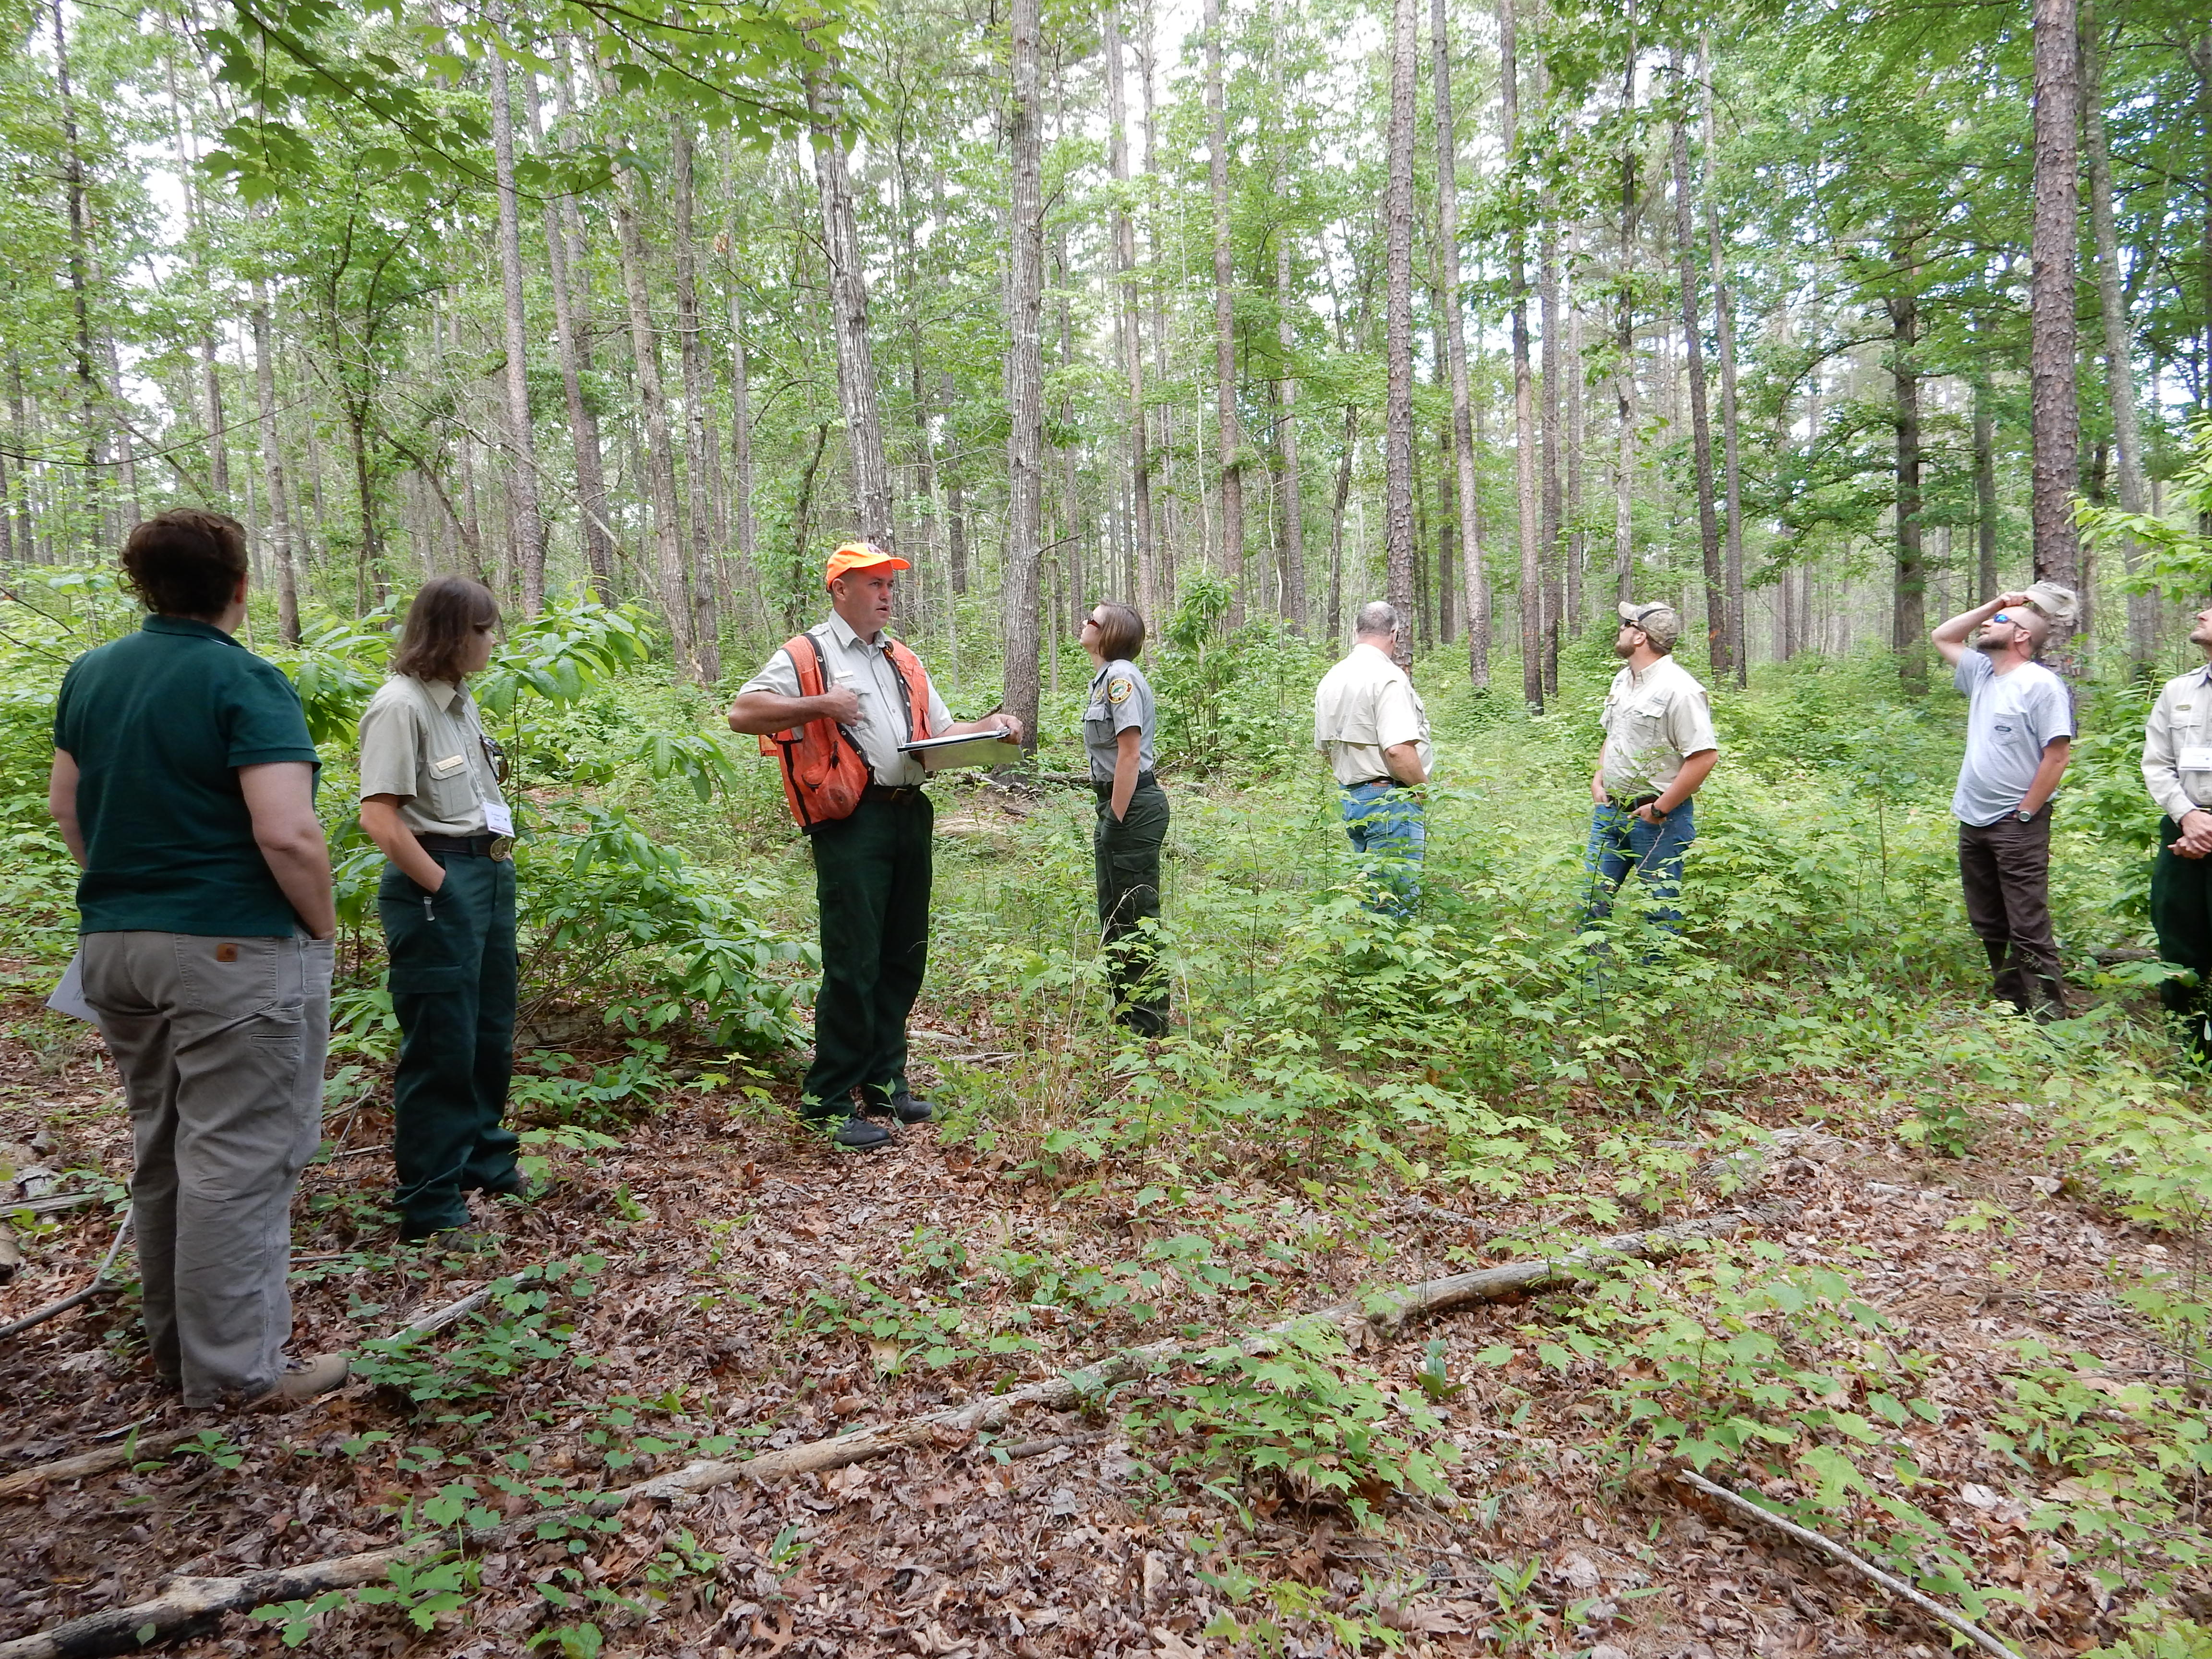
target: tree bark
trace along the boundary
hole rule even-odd
[[[298,586],[290,522],[286,510],[283,466],[276,420],[270,311],[266,283],[258,275],[254,278],[252,319],[258,444],[269,515],[269,556],[276,574],[279,636],[286,645],[297,645],[301,637]]]
[[[2080,587],[2080,543],[2070,506],[2079,475],[2079,415],[2075,386],[2076,319],[2075,247],[2078,215],[2077,131],[2079,89],[2075,0],[2033,0],[2033,215],[2030,283],[2031,501],[2034,572],[2037,579]]]
[[[1511,301],[1511,328],[1516,421],[1516,497],[1520,560],[1518,605],[1523,699],[1532,712],[1544,708],[1542,589],[1535,424],[1529,352],[1525,235],[1516,217],[1507,236],[1507,267]],[[1516,0],[1498,0],[1502,142],[1509,170],[1519,167],[1519,152]]]
[[[1706,599],[1709,659],[1717,679],[1730,671],[1725,592],[1721,562],[1720,536],[1714,495],[1711,444],[1701,333],[1687,142],[1687,125],[1679,107],[1672,121],[1672,157],[1674,192],[1674,231],[1692,424],[1693,463]],[[1687,98],[1686,71],[1679,47],[1669,55],[1681,97]]]
[[[1130,179],[1124,77],[1117,5],[1109,1],[1101,15],[1108,80],[1109,167],[1117,189],[1113,226],[1118,285],[1121,341],[1128,402],[1127,441],[1130,461],[1132,531],[1138,567],[1138,599],[1152,626],[1158,626],[1164,601],[1157,567],[1146,411],[1144,398],[1143,345],[1135,270],[1135,229],[1127,199]]]
[[[2098,283],[2108,403],[2112,428],[2117,491],[2124,512],[2141,515],[2148,508],[2132,366],[2132,346],[2118,241],[2109,145],[2103,112],[2101,46],[2093,0],[2081,0],[2079,22],[2083,137],[2090,191],[2093,233],[2098,263]],[[2127,658],[2131,676],[2147,677],[2155,651],[2159,601],[2155,592],[2130,592],[2127,600]],[[2119,545],[2124,563],[2131,572],[2142,560],[2142,549],[2130,538]]]
[[[1278,313],[1278,341],[1284,372],[1279,382],[1279,416],[1278,450],[1280,459],[1279,507],[1281,525],[1281,613],[1285,622],[1302,634],[1307,627],[1306,576],[1300,465],[1297,427],[1297,379],[1291,372],[1297,333],[1291,320],[1295,302],[1291,282],[1291,256],[1288,228],[1277,226],[1276,290]]]
[[[1901,686],[1909,696],[1924,695],[1929,683],[1924,641],[1926,572],[1923,556],[1921,438],[1919,398],[1920,371],[1914,354],[1917,340],[1917,297],[1907,292],[1889,296],[1886,305],[1892,321],[1892,372],[1894,392],[1895,489],[1895,547],[1893,596],[1892,649],[1898,654]],[[1901,273],[1911,269],[1900,252],[1893,259]]]
[[[527,370],[528,338],[520,240],[520,204],[515,182],[514,131],[507,64],[495,40],[487,57],[490,97],[497,204],[497,233],[502,292],[506,362],[503,374],[510,453],[508,497],[513,515],[522,602],[526,615],[535,616],[543,609],[545,587],[545,524],[540,509]],[[505,33],[505,7],[494,4],[486,14],[495,35]]]
[[[101,466],[106,428],[96,371],[90,319],[90,259],[86,183],[74,101],[66,31],[60,0],[51,0],[50,9],[55,43],[57,83],[64,140],[63,169],[69,232],[68,266],[74,325],[73,352],[83,422],[84,499],[88,509],[98,514],[104,501]]]
[[[635,370],[646,431],[645,482],[652,511],[657,597],[671,632],[672,647],[680,674],[695,680],[703,679],[692,626],[692,604],[681,544],[682,528],[676,489],[672,443],[647,283],[647,255],[639,220],[638,184],[634,169],[624,168],[617,181],[616,216]]]
[[[1724,487],[1724,533],[1723,577],[1729,659],[1739,688],[1747,684],[1747,665],[1735,343],[1716,183],[1718,149],[1710,32],[1701,32],[1699,54],[1701,77],[1703,140],[1702,177],[1710,278],[1712,286],[1721,382]]]
[[[1228,178],[1228,148],[1224,83],[1223,21],[1219,0],[1204,0],[1202,27],[1205,34],[1206,104],[1209,122],[1209,184],[1212,208],[1217,428],[1219,468],[1222,568],[1232,592],[1229,624],[1232,629],[1243,625],[1245,607],[1244,532],[1242,489],[1243,441],[1237,413],[1234,301],[1235,274],[1231,245]]]
[[[1434,105],[1437,129],[1441,294],[1452,407],[1451,422],[1455,488],[1470,684],[1478,692],[1487,688],[1490,679],[1492,600],[1477,525],[1477,477],[1472,429],[1472,403],[1462,303],[1456,170],[1456,131],[1453,111],[1450,40],[1445,0],[1431,0]]]
[[[1587,390],[1584,378],[1582,312],[1570,287],[1567,295],[1564,386],[1567,423],[1565,443],[1566,543],[1562,561],[1565,581],[1563,626],[1567,638],[1579,638],[1586,622],[1584,581],[1588,536],[1583,522],[1583,453],[1586,441]],[[1578,225],[1571,231],[1569,252],[1570,270],[1580,266],[1583,250],[1582,230]]]
[[[718,550],[713,543],[709,482],[713,471],[713,433],[708,419],[708,374],[701,331],[696,278],[695,149],[689,116],[678,114],[671,123],[677,326],[684,404],[690,558],[688,572],[694,649],[702,678],[711,683],[720,677]]]
[[[1997,596],[1996,554],[1997,501],[1995,462],[1994,410],[1986,363],[1976,368],[1972,387],[1973,467],[1977,507],[1977,599],[1984,603]]]
[[[1345,406],[1343,446],[1336,473],[1332,507],[1332,526],[1327,615],[1328,638],[1333,645],[1342,638],[1343,554],[1344,527],[1357,444],[1358,405],[1348,403]]]
[[[1627,603],[1633,596],[1632,486],[1635,454],[1634,288],[1638,188],[1638,166],[1631,118],[1635,109],[1637,52],[1632,14],[1630,40],[1620,99],[1626,135],[1620,157],[1621,201],[1614,334],[1617,361],[1614,379],[1617,423],[1614,475],[1614,556],[1616,601]]]
[[[581,221],[572,197],[565,196],[544,203],[544,216],[556,325],[556,341],[570,427],[580,514],[580,538],[594,597],[603,605],[612,601],[614,550],[603,471],[598,419],[584,396],[582,375],[589,368],[587,284],[583,258]],[[526,99],[533,144],[542,144],[540,100],[534,73],[525,77]],[[565,75],[556,82],[562,118],[568,116]]]
[[[877,384],[868,331],[868,304],[844,147],[841,93],[825,73],[810,71],[805,82],[814,163],[821,198],[825,246],[830,265],[832,331],[836,349],[839,388],[853,471],[860,538],[888,550],[895,549],[895,527]]]
[[[1039,702],[1042,411],[1042,116],[1039,81],[1041,0],[1012,0],[1010,13],[1012,91],[1008,131],[1011,155],[1011,245],[1007,287],[1010,342],[1006,374],[1009,423],[1007,447],[1009,477],[1007,540],[1001,594],[1004,699],[1007,709],[1024,723],[1030,746],[1035,745]]]
[[[1557,696],[1563,603],[1562,538],[1564,496],[1561,455],[1562,329],[1560,313],[1558,205],[1556,191],[1547,183],[1539,198],[1540,215],[1538,292],[1541,332],[1540,472],[1541,558],[1543,571],[1543,674],[1547,696]],[[1548,98],[1548,75],[1540,50],[1531,61],[1531,82],[1540,111]]]
[[[1386,402],[1384,431],[1385,487],[1384,522],[1388,598],[1402,618],[1395,651],[1401,666],[1410,665],[1415,614],[1413,477],[1413,411],[1412,263],[1415,111],[1419,21],[1415,0],[1393,0],[1388,155],[1384,214],[1386,252]]]

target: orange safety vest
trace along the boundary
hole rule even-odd
[[[758,740],[761,754],[777,758],[787,802],[798,826],[809,834],[825,823],[842,820],[854,812],[872,775],[866,761],[848,730],[823,717],[781,732],[762,735]],[[886,640],[886,653],[895,669],[911,742],[929,737],[929,681],[915,654],[896,641]],[[826,659],[819,641],[810,633],[793,637],[783,648],[794,665],[802,696],[820,696],[827,688]]]

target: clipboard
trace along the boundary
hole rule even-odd
[[[927,738],[901,744],[898,752],[920,758],[929,772],[969,768],[994,767],[1018,763],[1025,757],[1021,745],[994,732]]]

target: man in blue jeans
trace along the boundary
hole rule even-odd
[[[1341,791],[1341,810],[1350,838],[1374,887],[1368,907],[1378,914],[1400,917],[1409,915],[1419,902],[1425,834],[1422,797],[1433,757],[1425,708],[1395,654],[1401,620],[1394,606],[1380,601],[1364,605],[1356,617],[1354,649],[1324,677],[1316,692],[1316,745],[1328,758]]]
[[[1719,756],[1706,691],[1671,655],[1680,633],[1680,616],[1668,605],[1622,603],[1615,652],[1625,661],[1608,692],[1601,717],[1606,739],[1592,783],[1594,813],[1585,865],[1592,878],[1585,919],[1594,921],[1610,914],[1612,896],[1632,871],[1642,879],[1650,902],[1649,920],[1670,931],[1677,929],[1681,914],[1672,906],[1680,891],[1684,852],[1696,834],[1692,798],[1710,774]]]

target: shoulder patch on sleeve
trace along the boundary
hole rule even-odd
[[[1127,678],[1117,677],[1109,680],[1105,690],[1108,702],[1117,705],[1125,702],[1133,694],[1133,682]]]

